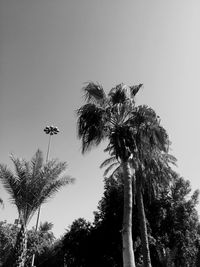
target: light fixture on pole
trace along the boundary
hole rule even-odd
[[[49,139],[46,158],[46,163],[48,162],[50,147],[51,142],[51,138],[52,136],[57,134],[59,133],[59,129],[57,127],[51,126],[47,126],[44,128],[44,132],[49,135]],[[39,206],[38,211],[36,225],[35,231],[37,231],[38,230],[39,220],[41,208],[41,206]],[[35,267],[34,264],[35,258],[35,254],[33,254],[32,259],[31,267]]]
[[[44,130],[45,133],[48,134],[49,134],[49,140],[47,152],[46,158],[46,162],[48,162],[48,160],[50,148],[51,137],[54,135],[55,135],[59,133],[59,129],[57,127],[51,126],[46,126]]]

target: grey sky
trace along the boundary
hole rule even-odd
[[[0,162],[10,164],[9,154],[13,152],[16,156],[30,159],[39,147],[46,153],[48,139],[43,132],[44,126],[52,124],[58,126],[62,132],[53,138],[50,156],[68,162],[69,168],[68,173],[77,178],[76,184],[65,189],[46,205],[42,209],[42,221],[47,220],[53,222],[56,235],[61,235],[73,219],[80,217],[92,219],[92,215],[102,195],[103,189],[103,170],[99,170],[99,165],[105,157],[102,146],[82,157],[80,149],[81,145],[76,136],[76,118],[75,111],[83,102],[81,90],[85,82],[92,80],[102,83],[106,90],[118,83],[135,84],[143,82],[144,86],[137,98],[138,103],[148,104],[155,109],[169,133],[172,144],[172,152],[178,159],[180,173],[191,181],[194,189],[199,188],[199,151],[200,147],[199,134],[200,128],[198,118],[200,109],[199,104],[199,94],[200,80],[199,76],[200,62],[200,1],[175,0],[154,0],[150,1],[122,0],[99,1],[89,0],[80,1],[64,0],[0,0],[0,121],[1,125],[0,140]],[[16,216],[16,210],[7,203],[7,196],[1,186],[1,196],[6,202],[5,209],[1,211],[1,218],[13,222]]]

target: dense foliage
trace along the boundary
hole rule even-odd
[[[145,200],[146,211],[148,224],[148,233],[150,245],[151,258],[153,266],[162,267],[166,266],[171,267],[195,267],[196,265],[200,241],[200,229],[197,212],[195,208],[197,204],[199,192],[197,190],[191,195],[191,190],[190,183],[177,175],[175,180],[170,187],[166,188],[155,198]],[[98,210],[95,214],[95,219],[92,225],[81,218],[73,222],[72,226],[65,235],[63,241],[63,247],[67,264],[72,267],[87,266],[96,266],[117,267],[122,266],[121,241],[121,226],[123,206],[123,188],[121,183],[113,178],[105,179],[105,190],[104,195],[98,206]],[[142,261],[140,234],[137,212],[137,207],[134,205],[133,219],[135,228],[133,232],[134,247],[137,265],[139,266]]]
[[[32,254],[36,254],[35,266],[48,267],[56,266],[61,267],[64,263],[68,266],[73,267],[119,267],[123,265],[122,256],[122,246],[121,237],[123,213],[123,180],[120,174],[105,179],[105,186],[104,194],[98,206],[98,210],[94,213],[94,219],[93,223],[88,222],[84,219],[80,218],[74,221],[65,234],[60,240],[55,240],[52,230],[52,224],[47,222],[41,225],[38,230],[32,229],[27,232],[27,254],[25,266],[29,267]],[[198,190],[191,192],[190,182],[176,174],[173,180],[169,186],[163,186],[160,183],[158,192],[155,196],[152,191],[151,199],[144,191],[144,200],[147,223],[148,235],[152,265],[158,267],[198,267],[200,262],[200,225],[196,208],[198,202],[199,192]],[[0,266],[6,267],[9,266],[9,259],[13,252],[17,235],[20,229],[17,224],[9,224],[5,221],[0,221]],[[133,238],[135,257],[137,266],[141,266],[142,262],[142,253],[139,226],[138,210],[136,204],[135,199],[133,199]]]
[[[98,206],[98,210],[93,214],[95,215],[93,224],[82,218],[75,220],[61,239],[55,241],[51,231],[44,234],[41,229],[33,239],[32,229],[28,235],[29,239],[28,246],[30,250],[35,250],[37,254],[36,261],[36,266],[47,267],[51,267],[56,266],[61,267],[64,263],[68,266],[73,267],[103,267],[118,267],[122,266],[121,224],[123,215],[123,187],[120,179],[108,178],[105,181],[105,189],[104,194]],[[144,198],[147,219],[148,233],[152,265],[158,267],[199,267],[200,243],[200,226],[196,209],[198,201],[199,192],[195,191],[191,194],[191,187],[188,181],[177,175],[173,183],[167,188],[163,188],[158,195],[149,201],[149,198]],[[136,205],[134,205],[133,219],[135,227],[133,233],[134,248],[137,266],[141,266],[142,260],[141,243],[138,218],[138,213]],[[5,245],[5,232],[12,236],[14,230],[4,231],[4,239],[1,231],[1,238],[0,243]],[[16,229],[16,226],[0,223],[11,229]],[[37,241],[35,247],[29,247],[33,240]],[[15,243],[12,240],[10,247]]]
[[[52,223],[44,222],[46,223],[42,223],[37,231],[33,228],[27,231],[27,247],[26,266],[30,266],[30,262],[32,254],[36,252],[36,263],[38,263],[41,258],[41,255],[44,259],[49,253],[55,241],[55,237],[52,231],[53,224]],[[0,224],[0,266],[8,266],[10,261],[9,256],[12,255],[14,249],[17,236],[18,231],[19,232],[20,228],[15,224],[10,224],[5,221],[1,221]]]
[[[189,181],[187,181],[178,176],[175,182],[169,189],[164,189],[158,198],[154,200],[147,210],[149,224],[151,228],[151,234],[154,240],[153,246],[156,251],[160,261],[168,263],[168,266],[176,266],[191,267],[196,266],[195,263],[200,243],[200,231],[197,211],[195,208],[198,202],[199,191],[196,190],[192,195]]]
[[[108,178],[105,181],[105,188],[104,195],[98,206],[98,210],[94,213],[95,217],[93,223],[88,222],[82,218],[75,220],[61,240],[56,240],[52,232],[52,224],[46,223],[42,224],[37,232],[32,229],[28,231],[28,255],[31,255],[33,251],[36,252],[36,266],[46,267],[61,266],[65,263],[68,266],[75,267],[118,267],[122,266],[121,226],[123,207],[123,187],[120,179]],[[144,199],[148,224],[148,232],[152,265],[158,267],[197,267],[199,263],[200,248],[200,226],[196,209],[198,201],[199,192],[195,191],[191,194],[191,187],[188,181],[177,175],[175,180],[170,187],[163,189],[156,198],[148,199]],[[15,225],[9,224],[5,222],[0,222],[0,258],[2,266],[14,246],[17,233],[20,229]],[[139,266],[142,261],[140,234],[137,213],[137,207],[134,205],[133,219],[135,228],[133,232],[134,247],[137,265]],[[27,256],[27,264],[30,258]]]
[[[1,221],[0,224],[0,266],[4,266],[3,265],[7,260],[13,249],[15,244],[17,233],[19,229],[16,225],[12,224],[9,224],[5,221]]]

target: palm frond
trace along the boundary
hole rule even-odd
[[[10,157],[14,165],[16,174],[18,178],[18,179],[22,179],[23,180],[25,176],[26,172],[25,160],[23,159],[15,158],[12,154]]]
[[[49,222],[45,221],[47,222],[41,223],[40,224],[39,231],[43,232],[47,232],[52,230],[53,226],[53,223]]]
[[[177,166],[177,161],[176,157],[171,154],[167,153],[163,153],[165,154],[163,156],[165,160],[166,161],[175,166]]]
[[[51,184],[58,180],[59,180],[59,176],[64,172],[67,166],[66,162],[57,162],[57,160],[52,160],[43,166],[38,175],[34,176],[34,177],[32,180],[31,186],[28,188],[31,188],[31,191],[29,193],[29,198],[30,196],[29,202],[31,205],[32,206],[34,205],[33,201],[39,202],[40,196],[43,189],[47,187]],[[71,182],[68,178],[68,183],[72,182],[72,179]]]
[[[36,153],[32,159],[31,162],[32,173],[32,177],[33,177],[39,173],[43,165],[44,160],[43,156],[42,151],[38,149]]]
[[[115,104],[123,103],[127,102],[128,98],[130,101],[130,96],[129,92],[130,88],[122,83],[120,84],[119,84],[110,90],[109,94],[108,95],[110,99],[112,105],[117,105]]]
[[[58,162],[58,160],[54,159],[52,160],[51,160],[46,164],[45,164],[43,169],[42,169],[43,171],[41,172],[44,177],[45,180],[49,180],[49,181],[57,179],[61,173],[62,173],[66,170],[67,166],[67,163],[65,162]]]
[[[111,175],[109,176],[113,176],[115,172],[116,174],[117,171],[119,166],[119,162],[114,162],[116,163],[112,163],[109,167],[108,166],[104,172],[104,176],[108,176],[107,175],[113,168],[115,168]]]
[[[135,139],[136,142],[140,151],[151,150],[155,148],[159,149],[161,151],[168,152],[169,146],[169,138],[167,133],[165,129],[160,125],[160,121],[154,110],[148,107],[148,106],[143,105],[135,108],[133,112],[133,116],[131,117],[129,121],[130,125],[133,125],[136,130]]]
[[[144,163],[144,167],[143,176],[142,173],[138,179],[142,179],[142,184],[144,189],[145,187],[149,196],[153,195],[153,196],[159,192],[162,188],[169,186],[170,182],[174,180],[175,175],[175,171],[172,169],[170,165],[175,163],[176,161],[175,157],[164,152],[154,149],[155,150],[150,152],[152,153],[146,154],[146,155]]]
[[[51,198],[63,187],[69,184],[70,184],[74,183],[75,179],[69,176],[65,176],[61,178],[50,183],[46,186],[45,186],[41,192],[41,194],[39,200],[37,201],[39,205],[39,206],[44,203],[45,203]]]
[[[18,177],[14,176],[10,170],[8,169],[6,165],[0,164],[0,179],[5,189],[9,195],[10,197],[11,202],[14,204],[16,204],[16,199],[18,195],[19,187],[19,182]]]
[[[100,168],[102,168],[107,167],[104,172],[104,177],[106,177],[108,173],[112,170],[113,170],[111,174],[110,173],[109,177],[113,177],[117,175],[120,171],[121,173],[121,167],[120,162],[121,161],[117,160],[116,156],[111,156],[111,157],[105,160],[100,166]],[[106,149],[107,151],[107,148]]]
[[[135,101],[134,100],[135,96],[139,90],[142,86],[142,84],[132,86],[128,86],[122,83],[120,84],[119,84],[110,90],[109,94],[108,95],[110,98],[112,105],[114,105],[120,103],[131,102],[133,105]]]
[[[99,104],[101,105],[105,103],[106,99],[106,95],[104,91],[102,86],[100,84],[92,82],[88,82],[84,88],[83,86],[84,95],[85,93],[85,98],[88,103],[94,103]]]
[[[135,96],[143,85],[144,84],[140,84],[138,85],[130,86],[130,90],[131,94],[132,97],[136,97]]]
[[[105,160],[101,163],[100,168],[102,168],[106,167],[111,164],[115,163],[119,164],[119,161],[117,160],[115,155],[113,156],[112,156],[109,158]]]
[[[83,106],[83,107],[79,109],[77,113],[78,117],[78,137],[83,140],[82,141],[82,151],[83,153],[87,151],[91,146],[96,145],[97,145],[104,139],[105,135],[105,117],[106,115],[104,109],[100,108],[93,104],[87,104]]]

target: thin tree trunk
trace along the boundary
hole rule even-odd
[[[137,184],[137,190],[136,195],[137,193],[137,203],[139,216],[140,226],[141,239],[142,247],[143,261],[144,267],[151,267],[151,261],[149,247],[148,237],[146,223],[146,218],[145,214],[143,201],[143,197],[140,184],[138,186],[138,181]]]
[[[14,262],[13,267],[24,267],[26,259],[27,245],[27,239],[26,230],[24,226],[25,225],[21,225],[21,227],[19,233],[18,233],[15,247],[14,252]]]
[[[123,267],[135,267],[135,261],[133,249],[132,232],[132,179],[130,171],[130,167],[128,162],[122,162],[124,178],[124,201],[123,222],[122,238],[123,242]]]

